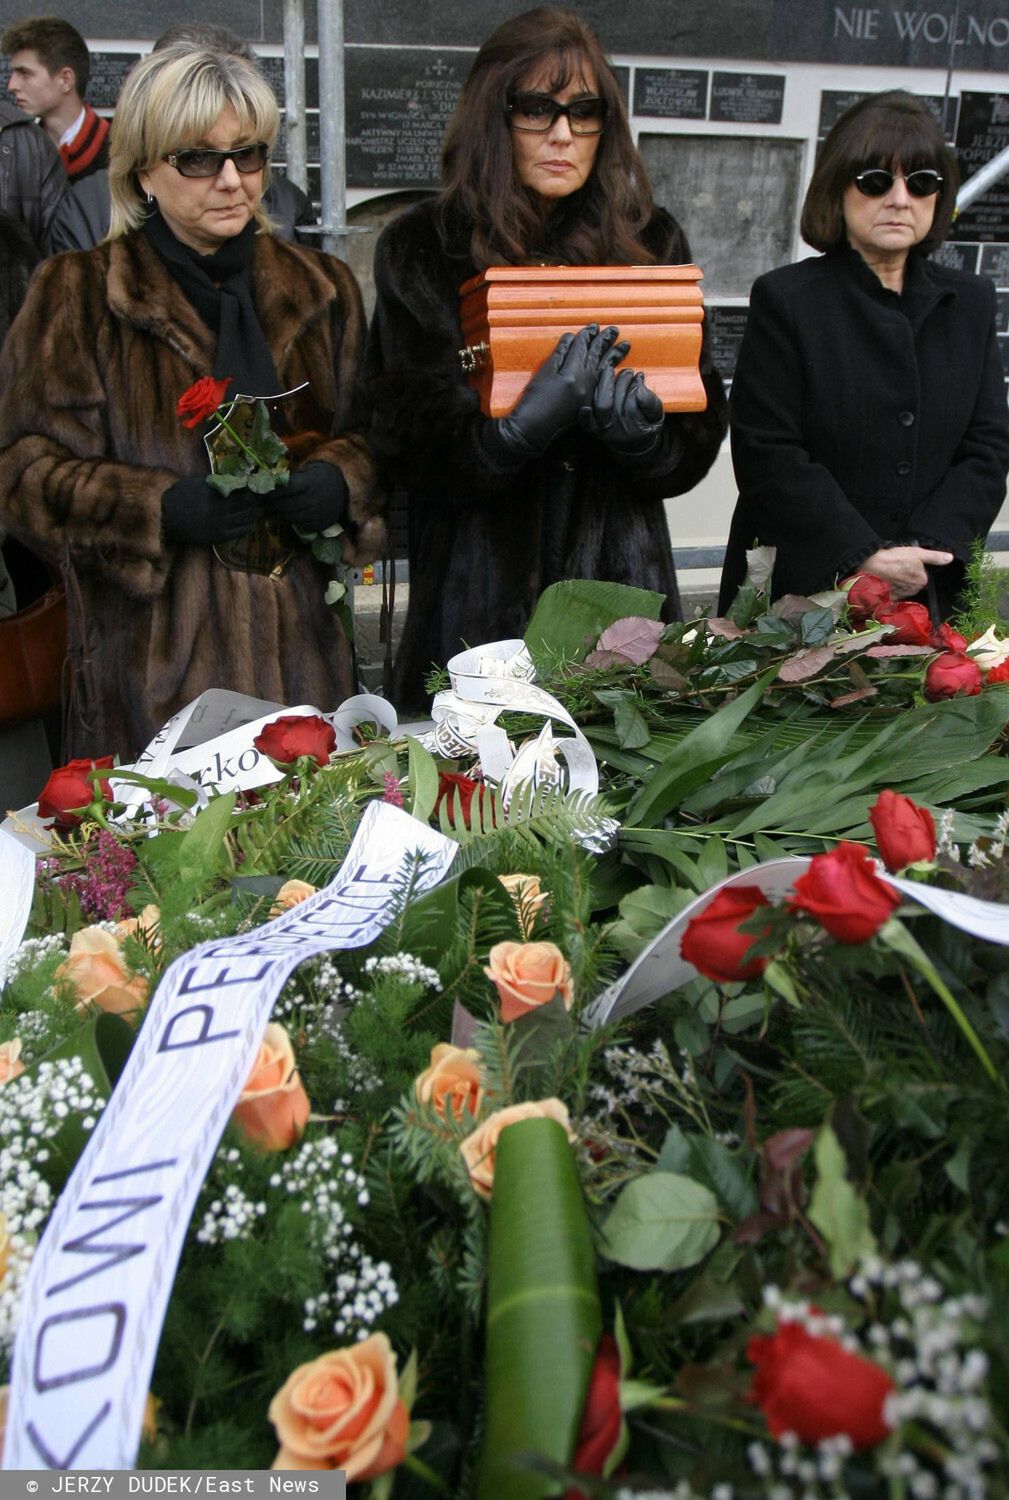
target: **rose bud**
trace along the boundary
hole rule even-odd
[[[38,798],[38,814],[40,818],[54,818],[56,828],[67,831],[80,824],[88,807],[97,802],[112,800],[112,789],[108,779],[88,780],[88,773],[94,770],[112,769],[114,764],[113,756],[109,755],[93,759],[75,759],[53,770]]]
[[[128,966],[122,952],[122,939],[116,934],[95,925],[80,929],[73,934],[67,956],[54,972],[56,978],[67,982],[75,992],[77,1007],[80,1011],[90,1005],[108,1013],[126,1015],[140,1009],[146,1001],[148,985],[142,974],[130,978]]]
[[[888,919],[901,900],[900,894],[876,875],[868,848],[864,845],[842,841],[830,853],[814,856],[806,873],[795,881],[792,894],[788,900],[789,909],[812,915],[839,943],[858,944],[868,941]]]
[[[604,1476],[607,1461],[620,1442],[623,1430],[623,1421],[620,1396],[621,1358],[616,1340],[611,1334],[603,1333],[599,1341],[582,1414],[571,1467],[577,1475]],[[569,1488],[564,1500],[584,1500],[583,1491]]]
[[[895,1388],[891,1377],[876,1364],[847,1350],[834,1338],[812,1335],[799,1322],[782,1322],[773,1336],[752,1336],[747,1345],[747,1357],[757,1368],[749,1398],[762,1409],[771,1434],[777,1438],[793,1432],[802,1443],[814,1445],[834,1437],[847,1436],[857,1451],[882,1442],[891,1432],[884,1414],[886,1399]]]
[[[940,649],[961,653],[965,652],[968,644],[967,639],[944,620],[934,631],[930,644]]]
[[[878,623],[894,627],[887,639],[887,644],[898,644],[927,646],[932,644],[933,627],[929,611],[923,605],[906,602],[880,606],[873,616]]]
[[[762,907],[769,907],[770,903],[759,887],[747,885],[729,886],[717,893],[704,909],[692,918],[684,932],[680,947],[681,956],[702,974],[718,983],[730,983],[754,978],[768,966],[769,957],[746,958],[750,948],[770,930],[766,926],[756,933],[740,932],[740,925]]]
[[[982,672],[976,662],[968,655],[954,652],[945,652],[929,664],[924,677],[924,695],[930,701],[938,701],[957,696],[974,696],[981,692]]]
[[[847,589],[847,607],[849,618],[852,624],[859,626],[863,625],[874,616],[876,609],[892,602],[891,587],[887,581],[875,575],[864,573],[843,581],[841,587]]]
[[[293,764],[302,757],[312,757],[320,767],[326,766],[336,745],[336,736],[333,727],[319,715],[283,715],[267,723],[253,740],[254,747],[273,761],[283,765]]]
[[[936,832],[933,817],[927,809],[916,804],[906,796],[885,788],[879,795],[869,814],[879,852],[888,870],[896,872],[915,862],[933,860],[936,846]]]

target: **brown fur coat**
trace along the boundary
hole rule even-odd
[[[348,644],[323,598],[327,573],[304,552],[281,580],[225,569],[209,547],[165,545],[161,532],[161,497],[179,476],[204,474],[209,469],[202,428],[186,431],[175,413],[178,398],[194,379],[212,371],[216,339],[139,233],[84,252],[59,255],[39,268],[8,338],[0,365],[0,515],[13,533],[67,571],[71,606],[70,695],[65,751],[73,755],[115,752],[130,759],[170,715],[208,687],[222,687],[289,704],[307,702],[328,711],[353,689]],[[368,452],[361,436],[348,430],[363,348],[364,324],[359,290],[348,267],[333,258],[262,235],[257,237],[252,271],[254,299],[283,390],[309,381],[309,390],[284,405],[292,427],[335,434],[305,456],[339,463],[350,489],[345,560],[358,564],[377,555],[384,535]]]

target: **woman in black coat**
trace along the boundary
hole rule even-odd
[[[777,547],[771,593],[808,593],[828,587],[857,570],[885,578],[895,599],[920,595],[941,616],[952,609],[975,538],[985,538],[1006,496],[1009,430],[1004,374],[995,339],[995,294],[990,280],[941,267],[927,255],[947,234],[956,200],[956,164],[929,109],[909,94],[893,91],[863,99],[842,116],[824,142],[804,203],[800,230],[805,241],[826,254],[763,275],[755,284],[730,400],[732,454],[739,493],[722,576],[720,610],[727,609],[746,573],[745,550],[759,542]]]
[[[375,266],[377,301],[370,352],[374,450],[408,494],[410,603],[395,673],[394,695],[401,708],[425,706],[424,678],[463,646],[521,635],[541,589],[560,578],[604,578],[664,592],[670,619],[680,611],[663,497],[687,492],[708,471],[725,432],[725,396],[704,340],[701,367],[709,403],[704,413],[664,415],[658,398],[631,369],[612,374],[627,349],[616,329],[590,327],[563,338],[506,418],[484,418],[460,366],[459,286],[492,264],[676,263],[690,261],[687,239],[669,214],[655,209],[644,169],[632,142],[620,89],[594,34],[572,13],[543,7],[508,20],[483,44],[444,142],[442,192],[393,221],[377,243]]]

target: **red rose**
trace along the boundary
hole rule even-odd
[[[850,621],[859,627],[872,618],[879,607],[891,603],[891,587],[887,581],[873,574],[859,574],[841,584],[841,588],[847,588],[847,608]]]
[[[448,800],[447,818],[450,827],[456,828],[455,815],[457,810],[461,815],[462,823],[468,830],[471,826],[471,806],[474,795],[478,793],[478,806],[482,812],[487,789],[485,784],[460,773],[440,772],[438,793],[434,809],[435,817],[439,814],[443,801]],[[497,819],[492,815],[494,827]]]
[[[896,872],[917,861],[930,860],[934,857],[936,846],[936,833],[933,817],[927,809],[916,804],[906,796],[885,788],[879,795],[868,815],[875,833],[878,850],[888,870]]]
[[[114,758],[110,755],[94,759],[73,759],[64,766],[53,770],[38,798],[38,814],[40,818],[54,818],[57,828],[67,830],[79,825],[82,820],[81,813],[95,801],[112,801],[111,785],[107,779],[88,780],[88,774],[92,769],[103,770],[113,768]]]
[[[968,644],[967,639],[944,620],[934,631],[930,643],[940,649],[961,653],[965,652]]]
[[[932,702],[956,696],[973,696],[981,692],[982,672],[977,663],[967,654],[949,651],[942,654],[929,664],[924,677],[924,696]]]
[[[600,1339],[585,1401],[571,1467],[575,1473],[590,1476],[603,1476],[607,1459],[620,1441],[623,1423],[620,1401],[621,1360],[617,1342],[611,1334],[603,1333]],[[582,1491],[571,1487],[566,1493],[565,1500],[584,1500]]]
[[[307,756],[314,758],[319,766],[325,766],[336,744],[336,735],[331,725],[319,715],[284,715],[268,723],[253,740],[254,747],[269,758],[281,764],[292,764],[300,758]]]
[[[878,623],[895,627],[887,639],[887,644],[921,645],[926,646],[932,644],[933,628],[930,613],[924,605],[902,602],[878,607],[874,613],[874,617]]]
[[[884,1415],[885,1400],[895,1388],[892,1378],[878,1365],[847,1350],[833,1338],[812,1335],[798,1322],[783,1322],[773,1336],[753,1336],[747,1344],[747,1357],[757,1368],[749,1398],[761,1408],[771,1434],[777,1438],[792,1431],[803,1443],[815,1444],[832,1437],[846,1435],[858,1451],[883,1441],[891,1430]]]
[[[988,670],[985,675],[986,685],[992,685],[1009,682],[1009,658],[1007,660]]]
[[[901,900],[900,894],[876,875],[867,846],[843,841],[831,853],[814,856],[806,873],[796,880],[788,904],[791,910],[804,912],[813,917],[840,943],[863,944],[877,932]]]
[[[197,380],[182,394],[177,404],[177,413],[186,428],[192,428],[213,414],[224,399],[225,393],[231,381],[231,377],[217,381],[208,375]]]
[[[707,977],[719,983],[728,983],[753,978],[765,969],[769,961],[768,957],[746,957],[755,942],[770,930],[766,927],[757,933],[742,933],[739,926],[757,910],[770,904],[763,892],[756,886],[740,885],[725,888],[716,895],[700,913],[691,919],[681,940],[680,955]]]

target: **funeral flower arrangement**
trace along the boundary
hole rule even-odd
[[[570,791],[544,771],[542,724],[521,694],[497,718],[514,744],[540,731],[533,779],[494,781],[454,720],[439,742],[357,733],[358,748],[340,753],[328,718],[278,714],[256,739],[274,781],[222,794],[83,761],[57,771],[38,800],[47,831],[27,934],[8,962],[0,1004],[0,1348],[9,1362],[39,1241],[82,1149],[98,1126],[163,975],[197,944],[282,926],[338,874],[366,809],[390,804],[458,847],[443,879],[430,882],[423,855],[402,862],[374,942],[306,958],[284,982],[189,1221],[150,1381],[139,1464],[154,1468],[344,1468],[355,1493],[402,1496],[764,1498],[1009,1496],[1009,944],[977,935],[1009,933],[1005,739],[1009,694],[1000,682],[1001,633],[978,620],[937,632],[864,578],[839,595],[767,606],[757,586],[741,595],[731,619],[662,627],[656,597],[603,585],[560,585],[545,596],[527,635],[540,680],[592,747],[603,774],[599,797]],[[631,1000],[652,951],[655,999]],[[130,783],[146,794],[125,818],[116,799]],[[133,1225],[119,1224],[105,1239],[129,1246]]]

